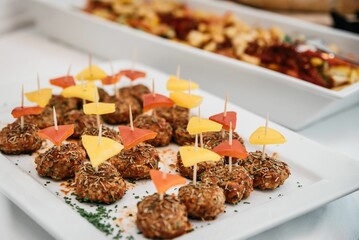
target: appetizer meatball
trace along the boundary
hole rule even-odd
[[[228,167],[226,164],[225,166],[213,168],[208,171],[204,172],[201,177],[201,182],[208,184],[215,184],[219,186],[224,189],[225,194],[227,203],[235,204],[241,200],[247,198],[253,190],[253,180],[249,174],[246,169],[240,166],[232,166],[232,171],[230,172]]]
[[[99,100],[101,102],[106,101],[104,100],[110,97],[110,95],[102,88],[98,87],[97,90],[98,88]]]
[[[163,118],[159,117],[155,117],[147,115],[142,114],[142,115],[137,116],[135,120],[134,121],[134,127],[151,130],[157,133],[157,134],[156,138],[146,141],[148,143],[156,147],[166,146],[170,143],[172,136],[172,128],[170,124]]]
[[[80,165],[79,171],[76,172],[75,177],[75,185],[76,183],[75,191],[76,195],[81,199],[85,201],[104,203],[109,204],[114,202],[120,199],[124,196],[126,189],[126,184],[114,166],[107,162],[105,162],[99,166],[97,171],[93,168],[90,162],[87,160]]]
[[[25,122],[36,125],[39,129],[42,129],[53,126],[54,124],[53,115],[53,111],[52,107],[48,106],[46,106],[42,112],[40,114],[36,115],[30,115],[24,116],[24,118]],[[60,125],[63,120],[62,116],[59,110],[57,113],[56,111],[57,120]],[[18,118],[17,121],[20,125],[20,118]]]
[[[221,160],[214,162],[215,161],[211,161],[201,162],[197,164],[197,180],[200,180],[200,176],[205,172],[210,170],[212,168],[216,167],[220,167],[224,165],[224,163],[223,159],[219,159]],[[185,167],[182,162],[181,157],[179,151],[177,154],[177,161],[176,163],[177,169],[181,176],[185,177],[189,179],[193,179],[193,167]]]
[[[254,177],[253,184],[254,187],[262,190],[269,189],[274,189],[278,187],[283,184],[290,174],[290,170],[288,165],[286,163],[271,157],[265,154],[265,159],[262,160],[261,156],[263,152],[259,151],[249,153],[248,157],[244,160],[242,166]]]
[[[192,145],[195,143],[195,137],[194,135],[190,135],[188,131],[186,130],[186,126],[184,127],[178,126],[173,132],[173,141],[179,145],[179,146]]]
[[[86,158],[86,152],[80,147],[74,143],[70,143],[66,144],[63,144],[59,146],[54,146],[48,150],[44,153],[39,154],[35,159],[36,169],[39,175],[43,177],[49,177],[55,180],[60,180],[74,177],[75,173],[78,169],[80,165]]]
[[[42,139],[36,134],[39,130],[39,129],[36,125],[26,122],[25,123],[22,130],[21,127],[20,121],[16,121],[10,124],[9,124],[0,131],[0,151],[6,154],[11,154],[15,155],[18,154],[33,153],[41,147],[42,143]]]
[[[114,166],[115,166],[123,178],[137,179],[141,179],[150,178],[149,171],[152,169],[158,169],[158,163],[160,159],[156,148],[149,144],[141,143],[128,150],[123,150],[117,155],[109,159],[109,162]]]
[[[98,126],[97,125],[97,120],[95,115],[88,115],[84,114],[82,110],[72,110],[64,114],[64,119],[63,123],[66,124],[74,124],[75,126],[74,132],[72,136],[71,137],[75,138],[79,138],[82,135],[85,128],[94,127]]]
[[[145,94],[151,93],[150,92],[149,88],[142,84],[138,84],[132,86],[120,88],[118,91],[119,91],[119,95],[123,97],[127,97],[130,96],[134,98],[138,101],[139,101],[142,106],[142,96]]]
[[[171,195],[165,195],[162,201],[158,194],[153,194],[145,198],[137,204],[137,215],[136,224],[138,228],[143,234],[146,238],[167,239],[174,238],[183,234],[191,230],[191,226],[188,220],[187,215],[186,206],[179,201],[175,196]]]
[[[189,115],[189,109],[177,106],[173,107],[169,108],[159,108],[156,110],[157,116],[159,116],[165,118],[167,122],[169,122],[174,130],[178,128],[179,127],[186,128],[188,123]]]
[[[225,197],[223,189],[216,185],[209,185],[202,183],[198,183],[195,185],[191,184],[184,186],[180,188],[178,193],[178,197],[182,203],[186,206],[189,218],[208,220],[211,220],[224,211]]]
[[[116,141],[120,143],[122,143],[122,139],[119,133],[120,132],[115,131],[115,130],[108,127],[104,125],[102,125],[102,136],[105,137],[109,138]],[[88,127],[84,129],[83,134],[83,135],[98,136],[99,132],[98,133],[98,128],[97,126],[95,127]]]
[[[208,149],[212,149],[220,144],[225,140],[228,140],[229,136],[229,132],[227,131],[224,132],[224,137],[222,137],[222,132],[220,131],[218,132],[211,132],[203,133],[203,139],[204,147]],[[232,137],[232,139],[235,139],[244,144],[244,142],[241,136],[239,136],[239,134],[235,132],[233,132]]]
[[[131,105],[132,113],[132,114],[134,118],[139,115],[142,111],[142,109],[140,103],[134,98],[130,96],[126,96],[118,98],[117,99],[115,96],[111,96],[104,99],[104,102],[111,103],[115,103],[115,112],[109,114],[105,114],[101,116],[106,123],[114,125],[119,124],[125,124],[130,122],[129,115],[129,105]]]
[[[52,110],[53,105],[56,109],[56,112],[59,112],[60,116],[61,115],[69,111],[76,109],[78,109],[79,104],[82,104],[81,100],[76,98],[66,98],[61,95],[52,95],[52,97],[49,101],[48,106],[50,106]],[[60,120],[60,121],[57,122],[61,122],[61,119],[61,118],[57,120]]]

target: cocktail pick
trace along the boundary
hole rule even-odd
[[[76,78],[79,80],[83,79],[89,81],[101,80],[102,79],[106,77],[107,75],[104,70],[103,70],[99,67],[96,65],[92,64],[92,56],[90,53],[89,58],[89,66],[76,75]]]
[[[263,145],[262,155],[262,159],[266,158],[265,157],[265,149],[266,145],[271,144],[282,144],[286,142],[286,140],[284,136],[279,132],[278,131],[268,127],[269,118],[267,113],[267,115],[265,127],[260,127],[252,133],[249,139],[249,142],[254,145]]]
[[[155,186],[160,197],[160,200],[163,200],[164,195],[167,190],[172,187],[177,185],[181,185],[186,183],[186,179],[178,175],[167,173],[165,178],[163,178],[163,172],[162,172],[158,170],[150,170],[150,175],[153,182]]]

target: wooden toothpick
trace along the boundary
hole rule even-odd
[[[71,68],[71,63],[68,68],[66,77],[69,77],[70,76]]]
[[[55,130],[58,131],[58,127],[57,118],[55,106],[53,106],[53,119]]]
[[[92,76],[93,75],[92,70],[92,55],[93,54],[89,53],[89,66],[90,76]]]
[[[40,83],[39,74],[37,71],[37,89],[40,90]]]
[[[177,79],[180,79],[180,65],[177,65],[176,76]]]
[[[233,138],[232,122],[230,122],[229,139],[229,145],[232,146]],[[229,172],[233,171],[232,170],[232,156],[229,156]]]
[[[265,126],[265,135],[267,135],[268,128],[269,114],[268,112],[267,114]],[[263,161],[265,158],[265,151],[266,145],[264,144],[263,143],[262,155],[261,157]]]
[[[194,164],[193,169],[193,184],[196,185],[197,175],[197,164]],[[198,151],[198,134],[196,134],[195,137],[195,151]]]
[[[102,131],[102,124],[99,125],[98,136],[98,145],[101,145]]]
[[[21,108],[25,107],[24,106],[24,86],[22,83],[21,96]],[[24,127],[24,116],[21,116],[20,119],[20,123],[21,131]]]
[[[201,131],[200,136],[200,145],[202,149],[204,147],[203,138],[203,134]],[[201,120],[201,110],[199,105],[198,110],[199,123]]]
[[[135,130],[134,129],[133,123],[132,108],[130,104],[129,107],[129,111],[130,123],[131,131]]]

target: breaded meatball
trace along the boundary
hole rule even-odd
[[[83,133],[83,132],[86,128],[93,127],[97,127],[97,120],[95,115],[88,115],[84,114],[82,110],[72,110],[64,114],[64,117],[63,124],[74,124],[75,126],[74,132],[72,136],[71,137],[75,138],[79,138]]]
[[[53,111],[52,107],[48,106],[45,106],[44,110],[39,114],[37,115],[30,115],[24,116],[24,121],[28,123],[36,125],[39,129],[42,129],[53,126],[54,124],[53,115]],[[62,121],[63,123],[63,117],[60,112],[56,112],[57,119],[59,124],[61,124]],[[20,118],[18,118],[17,121],[20,125]]]
[[[76,172],[79,168],[80,164],[86,159],[86,151],[74,143],[69,143],[58,146],[54,146],[48,150],[44,153],[39,154],[35,159],[36,169],[39,175],[43,177],[49,177],[55,180],[60,180],[74,177]]]
[[[76,109],[78,109],[79,104],[82,104],[82,101],[80,99],[76,98],[66,98],[61,95],[52,95],[51,99],[49,101],[48,106],[52,108],[54,105],[56,109],[56,112],[59,112],[60,115],[62,115],[69,111]],[[61,119],[62,118],[58,119],[58,122],[61,123]]]
[[[103,88],[97,87],[99,96],[99,101],[102,102],[106,99],[110,97],[110,96]]]
[[[129,105],[131,105],[132,113],[132,114],[134,118],[139,115],[142,111],[142,108],[140,103],[134,98],[130,96],[126,96],[118,98],[115,97],[115,96],[111,96],[104,99],[104,102],[111,103],[115,103],[115,112],[108,114],[101,115],[104,121],[104,122],[114,125],[121,124],[125,124],[130,122],[129,113]]]
[[[223,159],[219,159],[221,160],[214,162],[215,161],[211,161],[201,162],[197,164],[197,180],[201,180],[200,179],[201,174],[215,167],[220,167],[224,165],[224,163]],[[185,167],[182,162],[181,157],[179,151],[177,154],[177,158],[176,165],[177,169],[181,176],[185,177],[192,180],[193,178],[193,167]]]
[[[189,117],[189,109],[177,106],[173,106],[175,107],[167,108],[157,108],[156,112],[158,117],[159,116],[165,118],[167,122],[169,122],[174,130],[178,128],[179,127],[186,128],[188,123]]]
[[[224,211],[225,197],[223,189],[216,185],[208,185],[200,182],[195,185],[191,183],[187,185],[180,188],[178,193],[178,197],[182,203],[186,206],[189,218],[207,220],[211,220]]]
[[[290,170],[288,165],[286,163],[271,157],[265,154],[265,159],[262,160],[261,155],[262,157],[262,151],[257,151],[255,152],[250,152],[247,158],[243,161],[242,166],[254,177],[253,184],[254,187],[262,190],[269,189],[274,189],[278,187],[283,184],[290,174]]]
[[[173,141],[179,145],[179,146],[192,145],[195,143],[195,135],[190,135],[188,131],[186,129],[187,126],[183,127],[177,127],[173,132]]]
[[[122,144],[122,139],[119,132],[104,125],[102,125],[102,136],[105,137],[109,138],[118,142]],[[99,132],[98,133],[98,128],[97,126],[95,127],[88,127],[84,129],[83,134],[83,135],[98,136]]]
[[[151,130],[157,133],[157,134],[156,138],[149,140],[145,141],[148,143],[156,147],[166,146],[170,143],[172,136],[172,128],[171,126],[164,118],[151,116],[143,114],[136,117],[133,123],[134,127]]]
[[[123,87],[118,90],[119,91],[119,95],[123,97],[130,96],[134,97],[142,106],[143,99],[142,101],[142,96],[151,92],[148,87],[142,84],[138,84],[136,85],[135,85],[127,87]]]
[[[123,150],[118,154],[108,160],[113,166],[115,166],[123,178],[136,179],[141,179],[150,178],[149,171],[152,169],[158,169],[158,164],[160,160],[158,153],[155,147],[149,144],[141,143],[128,150]]]
[[[138,228],[143,234],[146,238],[165,239],[169,239],[174,238],[186,233],[192,229],[191,225],[188,220],[187,213],[185,205],[180,202],[176,196],[170,195],[165,195],[162,201],[158,194],[154,194],[144,198],[144,199],[137,204],[137,213],[136,224]]]
[[[97,172],[91,165],[90,161],[86,160],[80,165],[79,171],[76,172],[75,177],[75,192],[78,197],[83,200],[86,201],[102,203],[110,204],[120,199],[124,196],[126,189],[126,184],[117,170],[113,165],[107,162],[103,163],[99,166]]]
[[[234,204],[238,202],[243,199],[247,198],[253,190],[253,180],[249,173],[248,173],[246,169],[240,166],[232,166],[232,172],[229,171],[228,165],[223,165],[225,166],[213,168],[208,171],[204,172],[201,176],[201,181],[206,184],[215,184],[221,187],[224,191],[226,198],[226,202],[229,203]]]
[[[9,124],[0,131],[0,151],[6,154],[11,154],[15,155],[18,154],[33,153],[41,147],[42,143],[42,139],[36,134],[39,130],[39,129],[36,125],[26,122],[25,123],[22,130],[21,127],[20,121],[16,121],[10,124]]]

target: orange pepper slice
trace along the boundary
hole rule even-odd
[[[75,81],[73,76],[63,76],[61,77],[50,79],[50,84],[60,87],[64,89],[68,87],[76,85]]]
[[[122,75],[120,76],[125,76],[131,80],[132,81],[133,81],[139,78],[143,78],[146,77],[146,73],[141,71],[126,69],[127,70],[121,70],[118,74]]]
[[[236,112],[232,111],[227,111],[226,114],[226,116],[224,116],[224,112],[214,115],[209,118],[210,120],[214,121],[223,125],[223,129],[229,131],[230,127],[230,122],[232,122],[232,129],[233,131],[236,127],[237,116]]]
[[[247,157],[249,155],[248,154],[245,148],[238,140],[234,139],[232,141],[232,145],[230,145],[228,140],[225,141],[220,144],[214,148],[213,147],[213,151],[222,156],[228,156],[240,159],[243,159]]]
[[[41,113],[44,109],[44,108],[37,106],[33,106],[35,107],[17,107],[13,109],[11,113],[14,118],[17,118],[28,115],[37,115]]]
[[[165,96],[160,94],[156,94],[154,95],[151,93],[147,94],[145,94],[142,96],[143,100],[143,108],[144,112],[149,111],[147,110],[153,109],[159,107],[171,108],[174,104],[174,102],[169,98]]]
[[[115,74],[117,75],[110,75],[102,79],[101,80],[102,84],[105,85],[111,85],[116,83],[119,82],[119,81],[121,77],[121,75],[119,74]]]
[[[63,141],[64,141],[74,133],[74,124],[70,124],[72,125],[60,125],[58,126],[58,130],[55,129],[55,126],[49,127],[41,130],[36,134],[41,138],[50,140],[54,145],[59,146],[60,146]]]
[[[151,139],[154,139],[157,135],[157,133],[153,131],[145,129],[134,128],[132,132],[131,127],[125,126],[119,126],[118,129],[119,127],[120,134],[122,138],[124,147],[125,149],[129,149],[141,142]]]
[[[158,193],[161,194],[165,193],[168,189],[172,187],[177,185],[181,185],[186,183],[186,179],[183,177],[178,175],[167,173],[166,174],[164,178],[164,173],[158,170],[150,170],[150,175],[153,182],[156,188]]]

